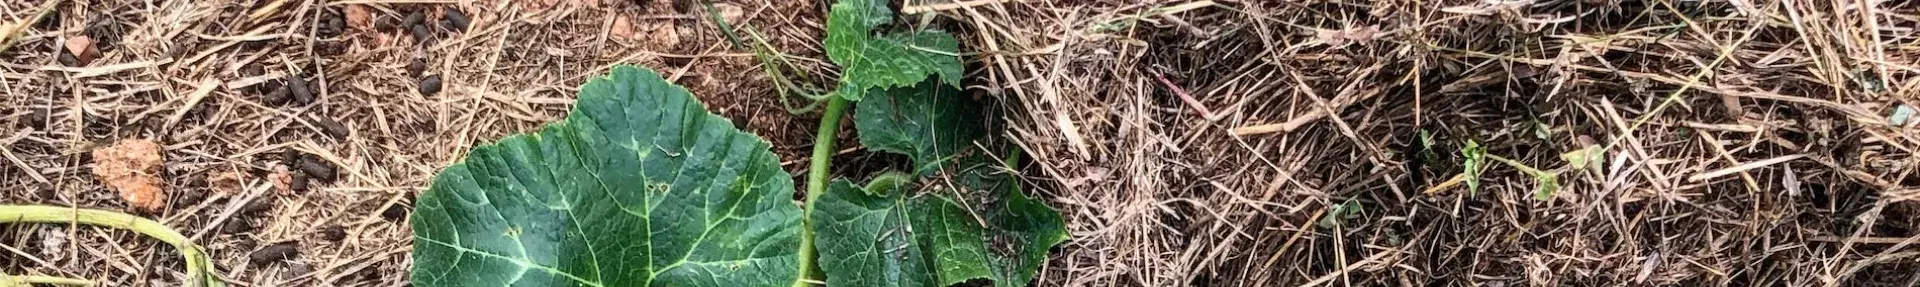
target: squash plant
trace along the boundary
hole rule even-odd
[[[830,60],[842,66],[841,86],[829,97],[810,164],[804,207],[793,204],[792,177],[784,172],[764,139],[736,128],[729,121],[711,113],[685,89],[668,83],[653,71],[622,65],[584,85],[569,116],[534,133],[515,135],[473,149],[465,159],[442,170],[419,200],[411,220],[415,234],[412,282],[424,286],[809,286],[947,286],[966,282],[1025,287],[1051,247],[1067,239],[1060,214],[1023,194],[1010,172],[1018,153],[986,136],[978,103],[959,94],[958,44],[951,35],[938,31],[874,32],[893,20],[885,1],[841,0],[830,13],[826,46]],[[907,155],[912,169],[879,174],[860,186],[847,179],[828,180],[827,172],[841,115],[854,104],[859,139],[869,150]]]

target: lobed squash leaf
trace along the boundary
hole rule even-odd
[[[977,280],[986,280],[999,287],[1027,286],[1051,247],[1068,239],[1061,216],[1045,205],[1024,196],[1012,178],[992,172],[990,165],[977,165],[956,175],[951,187],[935,181],[921,188],[929,190],[924,194],[913,192],[912,186],[900,185],[892,190],[867,192],[843,180],[836,180],[819,199],[812,220],[816,223],[822,270],[827,271],[827,286],[900,286],[941,287]]]
[[[940,168],[942,164],[951,160],[965,150],[973,147],[974,141],[986,136],[979,123],[980,109],[978,102],[967,98],[956,89],[929,81],[912,87],[892,89],[870,94],[868,99],[857,103],[854,122],[861,144],[871,149],[907,155],[913,162],[915,174],[925,175]]]
[[[958,57],[958,41],[950,34],[939,31],[920,31],[875,35],[873,30],[892,21],[893,15],[886,0],[841,0],[832,7],[828,20],[825,47],[829,59],[842,67],[841,85],[836,93],[850,101],[861,101],[865,95],[877,89],[886,89],[912,86],[925,80],[931,75],[950,86],[959,87],[962,67]]]
[[[779,165],[766,140],[734,128],[730,122],[709,112],[684,89],[666,82],[652,71],[620,65],[609,76],[593,79],[581,88],[577,104],[566,118],[535,133],[510,136],[493,144],[476,147],[464,160],[441,171],[420,199],[411,220],[415,237],[412,282],[424,286],[776,286],[791,284],[798,277],[797,252],[801,210],[792,203],[792,179]]]

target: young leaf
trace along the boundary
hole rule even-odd
[[[1540,170],[1515,160],[1495,155],[1487,155],[1486,157],[1506,164],[1526,174],[1535,179],[1536,185],[1534,192],[1534,198],[1537,200],[1549,200],[1556,193],[1560,186],[1558,182],[1558,173],[1553,171]]]
[[[972,147],[973,141],[981,138],[985,135],[979,125],[979,102],[967,98],[957,90],[931,81],[927,81],[913,87],[891,89],[871,94],[869,99],[857,103],[855,124],[861,143],[871,149],[907,155],[914,161],[914,174],[924,174],[936,170],[964,150]]]
[[[951,86],[959,87],[962,67],[958,58],[958,42],[952,35],[938,31],[918,31],[899,34],[873,35],[872,30],[893,20],[886,0],[841,0],[833,6],[828,19],[825,48],[830,60],[842,66],[842,81],[838,94],[849,101],[861,101],[867,93],[876,89],[907,87],[923,81],[930,75]]]
[[[1460,153],[1463,159],[1463,172],[1466,176],[1466,183],[1471,193],[1477,193],[1480,186],[1480,175],[1486,166],[1485,155],[1485,150],[1476,141],[1468,140],[1464,147],[1461,148]]]
[[[828,286],[896,286],[941,287],[983,278],[998,287],[1024,286],[1032,279],[1050,248],[1068,238],[1060,215],[1037,201],[1025,197],[1012,179],[987,173],[981,168],[963,172],[955,181],[959,186],[947,187],[980,192],[981,197],[965,197],[964,202],[948,196],[953,190],[917,196],[904,187],[890,191],[870,194],[844,181],[836,181],[820,199],[812,219],[822,227],[816,231],[821,255],[821,268],[828,272]]]
[[[908,203],[901,192],[890,189],[870,194],[844,180],[834,180],[816,202],[812,220],[819,226],[815,231],[816,245],[822,255],[819,259],[820,269],[833,275],[827,278],[827,284],[833,286],[934,286],[924,249],[913,237],[909,228],[909,216],[920,216],[909,211]]]
[[[1543,201],[1551,199],[1560,187],[1557,179],[1558,173],[1542,172],[1532,174],[1538,184],[1534,193],[1534,199]]]
[[[1323,217],[1316,224],[1320,227],[1329,229],[1342,226],[1345,221],[1350,219],[1357,218],[1360,214],[1364,213],[1364,206],[1354,198],[1349,198],[1348,200],[1336,205]]]
[[[581,88],[578,102],[566,119],[549,125],[536,133],[510,136],[494,144],[476,147],[464,160],[441,171],[427,191],[419,197],[417,210],[411,219],[415,240],[412,282],[422,286],[777,286],[792,284],[798,276],[796,253],[801,212],[792,202],[792,179],[780,166],[765,140],[734,128],[730,122],[710,113],[684,89],[667,83],[652,71],[620,65],[608,76],[594,79]]]
[[[1567,161],[1570,168],[1576,170],[1592,167],[1597,167],[1600,160],[1604,160],[1604,150],[1598,145],[1590,145],[1581,149],[1564,153],[1560,155],[1561,159]]]

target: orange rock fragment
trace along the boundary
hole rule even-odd
[[[368,31],[373,29],[373,17],[370,8],[363,5],[347,5],[344,9],[347,24],[354,29],[364,31]]]
[[[65,41],[65,47],[69,53],[73,55],[77,65],[82,66],[86,65],[99,56],[99,52],[93,40],[87,36],[82,35],[69,37]]]
[[[163,160],[160,148],[155,142],[145,139],[126,139],[107,147],[93,150],[93,173],[109,188],[116,191],[131,207],[150,212],[158,212],[165,207],[168,195],[164,187],[164,182],[158,177]]]

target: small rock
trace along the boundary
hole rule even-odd
[[[121,140],[110,146],[92,150],[93,173],[112,190],[118,191],[120,196],[129,206],[148,212],[158,212],[165,207],[168,200],[165,182],[159,178],[164,160],[161,147],[152,140],[134,138]]]
[[[1890,124],[1896,126],[1904,126],[1911,118],[1915,116],[1916,112],[1914,107],[1903,104],[1896,107],[1896,109],[1891,114],[1888,119]]]
[[[69,249],[67,245],[69,240],[68,234],[64,228],[58,227],[51,227],[42,231],[41,252],[43,256],[54,257],[61,257],[64,252]]]
[[[419,92],[424,95],[433,95],[440,91],[442,87],[442,79],[440,75],[431,75],[421,79],[419,86]]]
[[[255,251],[249,255],[249,262],[255,265],[265,265],[297,258],[300,253],[297,246],[297,242],[288,241],[272,244]]]
[[[94,40],[88,36],[81,35],[77,36],[68,37],[65,42],[65,47],[68,53],[74,57],[75,61],[75,66],[85,66],[100,55]]]

